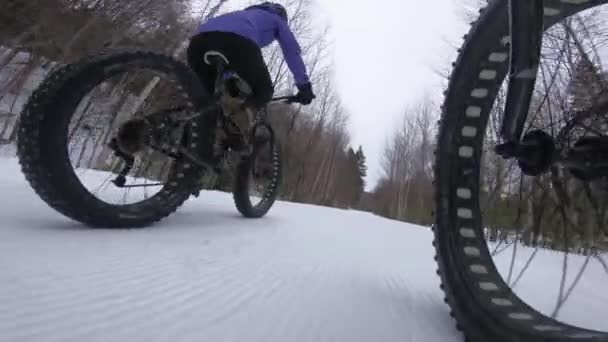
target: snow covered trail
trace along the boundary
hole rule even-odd
[[[0,322],[0,341],[281,341],[463,341],[443,302],[433,257],[430,231],[424,228],[388,220],[366,213],[279,202],[265,218],[256,221],[239,217],[229,194],[209,192],[189,201],[174,215],[150,228],[130,230],[94,230],[69,221],[48,207],[29,188],[13,159],[2,159],[0,166]]]

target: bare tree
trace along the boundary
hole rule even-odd
[[[375,190],[375,211],[379,214],[398,219],[421,223],[429,223],[432,206],[432,197],[431,162],[433,147],[432,137],[434,132],[432,123],[436,120],[437,112],[434,104],[427,95],[413,106],[409,106],[404,113],[401,124],[386,144],[382,161],[384,175]]]

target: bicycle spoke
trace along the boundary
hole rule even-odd
[[[608,263],[607,261],[603,259],[602,255],[596,252],[594,256],[602,266],[607,275],[608,275]]]
[[[118,159],[114,159],[110,167],[110,171],[101,184],[91,192],[96,196],[99,195],[99,191],[106,189],[111,183],[111,179],[115,177],[116,175],[112,172],[119,167],[117,166],[122,163],[122,161]]]
[[[499,249],[499,248],[503,242],[503,240],[500,240],[498,244],[492,252],[491,255],[494,256],[498,255],[499,254],[503,251],[509,248],[511,244],[512,243],[505,243],[505,245],[503,248]]]
[[[540,248],[536,247],[534,251],[530,257],[527,260],[524,266],[513,282],[510,284],[511,288],[515,288],[517,284],[522,277],[526,270],[528,269]]]
[[[563,287],[560,286],[560,297],[556,306],[553,311],[551,315],[552,318],[556,318],[559,312],[570,296],[574,289],[578,284],[588,265],[591,256],[590,255],[585,258],[584,263],[575,277],[569,288],[567,289],[565,295],[563,292]],[[563,280],[562,284],[565,284],[565,276],[561,279]],[[564,261],[567,265],[567,257],[565,257]],[[566,256],[568,255],[566,252]]]
[[[554,308],[551,315],[552,318],[555,318],[559,311],[562,305],[562,299],[564,295],[564,291],[568,269],[568,257],[569,253],[568,246],[568,237],[567,228],[563,226],[563,234],[565,246],[565,250],[562,267],[562,272],[559,289],[559,294]],[[565,217],[565,211],[562,209],[561,211],[562,217]]]
[[[521,206],[523,194],[522,195],[523,183],[523,174],[520,178],[520,188],[517,215],[514,223],[516,228],[516,233],[515,240],[513,243],[513,251],[510,265],[506,282],[510,283],[514,268],[519,237],[519,233],[521,229],[521,219],[522,213]]]

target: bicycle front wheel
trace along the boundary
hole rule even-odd
[[[489,2],[466,36],[450,78],[439,125],[435,166],[436,206],[434,231],[438,268],[446,298],[459,327],[470,341],[608,341],[608,295],[605,290],[608,278],[605,253],[608,249],[605,240],[606,217],[601,213],[608,198],[600,187],[584,185],[557,167],[543,175],[532,177],[524,175],[516,162],[504,161],[494,155],[491,148],[498,141],[505,87],[503,83],[509,66],[509,33],[507,0]],[[565,135],[573,141],[580,137],[582,130],[564,132],[570,111],[564,108],[569,90],[564,81],[575,60],[581,60],[581,39],[576,39],[569,28],[578,27],[580,34],[585,34],[585,11],[607,1],[545,0],[544,5],[546,33],[544,39],[541,72],[527,124],[527,131],[544,130],[557,142],[568,145],[570,140],[556,141]],[[588,188],[596,200],[582,199]],[[566,184],[560,195],[554,195],[559,184]],[[576,305],[567,304],[568,300],[577,301]]]

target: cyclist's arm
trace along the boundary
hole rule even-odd
[[[296,84],[303,85],[309,82],[309,77],[303,60],[301,54],[301,49],[293,33],[285,21],[278,20],[278,34],[277,39],[282,50],[283,55],[290,70],[294,77]]]

